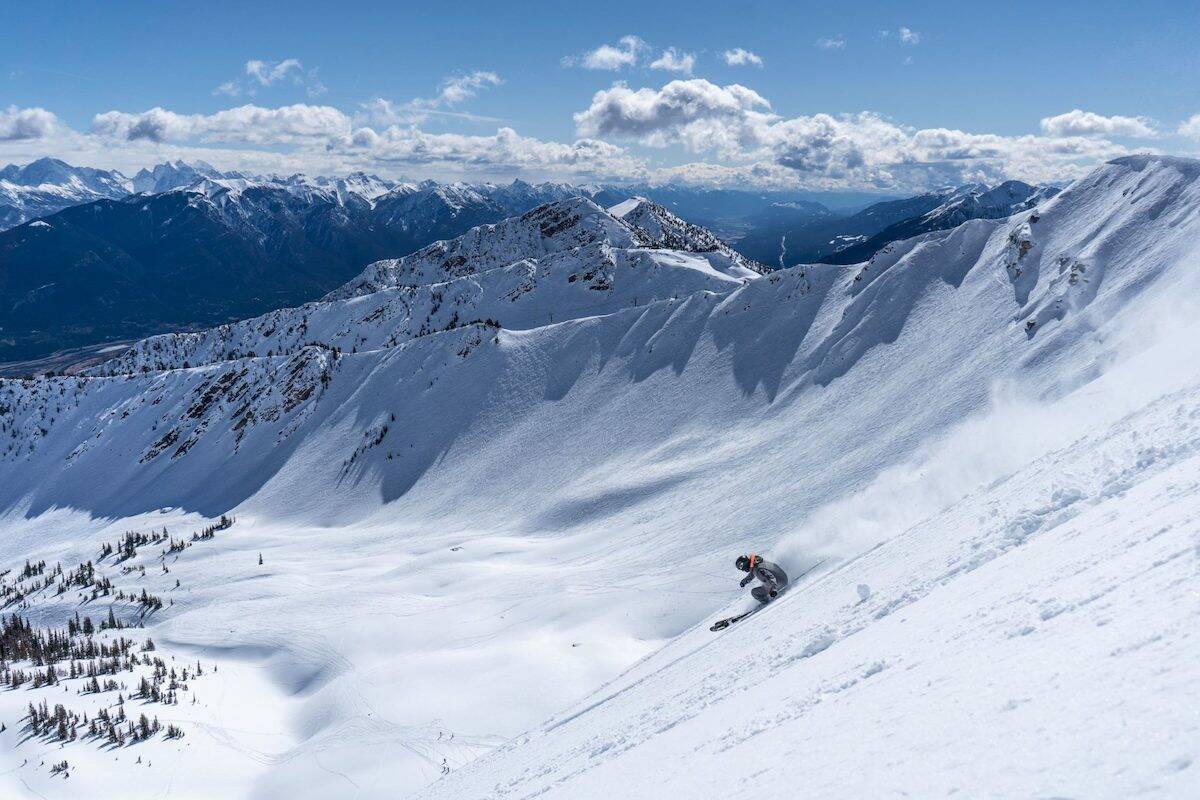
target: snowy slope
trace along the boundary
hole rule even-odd
[[[843,242],[827,259],[834,263],[845,264],[854,263],[868,258],[891,242],[908,239],[928,232],[953,228],[971,219],[1001,219],[1032,208],[1056,195],[1060,190],[1053,186],[1034,186],[1018,181],[1007,181],[994,187],[981,184],[970,184],[954,189],[884,205],[896,212],[907,203],[919,204],[923,201],[932,201],[932,209],[903,218],[872,234]],[[868,218],[873,210],[868,209],[855,217]]]
[[[1050,719],[1102,764],[1119,741],[1088,720],[1163,730],[1161,759],[1117,776],[1084,763],[1031,792],[1113,796],[1188,777],[1187,720],[1128,691],[1115,706],[1111,695],[1145,675],[1148,654],[1194,657],[1183,593],[1196,568],[1187,511],[1194,394],[1181,345],[1169,310],[1187,321],[1200,239],[1200,163],[1142,156],[1106,165],[1034,210],[896,242],[865,264],[742,274],[700,253],[658,249],[642,229],[582,201],[567,201],[373,268],[322,302],[195,336],[158,338],[92,375],[0,384],[1,557],[18,569],[26,558],[78,562],[124,531],[168,527],[178,537],[231,510],[235,525],[162,560],[154,546],[137,557],[146,574],[101,562],[118,587],[145,588],[173,601],[144,620],[163,657],[203,661],[195,707],[150,708],[178,719],[185,738],[141,743],[152,765],[78,741],[60,750],[77,765],[69,780],[47,774],[60,749],[53,739],[22,740],[18,710],[44,690],[0,693],[1,778],[12,793],[73,797],[114,786],[134,768],[145,796],[209,797],[201,759],[216,758],[232,796],[395,797],[426,787],[455,796],[585,795],[665,784],[684,796],[750,791],[756,770],[839,797],[874,793],[887,778],[860,765],[896,761],[910,794],[950,788],[946,771],[915,766],[944,756],[967,795],[1024,794],[1055,752],[1036,729]],[[720,638],[697,626],[738,603],[731,556],[748,548],[772,553],[792,571],[831,555],[807,586]],[[1045,666],[1110,642],[1090,633],[1109,602],[1111,652],[1135,645],[1126,617],[1161,622],[1155,640],[1108,673],[1089,663],[1096,692],[1048,676]],[[814,750],[833,739],[821,781],[859,763],[850,792],[799,773]],[[969,699],[995,691],[989,722],[1015,701],[996,738],[975,732]],[[50,589],[28,601],[41,620],[62,620],[78,605]],[[1187,708],[1183,672],[1166,672],[1160,698]],[[903,727],[918,688],[928,736]],[[257,712],[236,718],[217,706],[234,695]],[[1140,549],[1134,538],[1174,520],[1179,523]],[[1081,610],[1043,614],[1050,596]],[[1089,605],[1083,600],[1108,585],[1124,586]],[[509,299],[524,276],[533,289]],[[1020,758],[1035,745],[1045,760]]]
[[[712,233],[704,228],[687,222],[662,207],[643,198],[634,197],[608,209],[610,213],[638,229],[649,246],[665,249],[683,250],[687,252],[720,254],[731,264],[749,272],[764,273],[766,269],[733,250]]]
[[[1121,396],[1127,381],[1149,379],[1162,392],[1162,367],[1177,367],[1175,347],[1097,381],[1088,391],[1037,411],[1044,425],[1067,415],[1093,417],[1094,430],[1002,476],[857,557],[817,573],[767,609],[717,636],[703,622],[587,697],[418,796],[430,798],[608,798],[634,787],[652,787],[661,796],[754,798],[768,785],[781,794],[820,798],[907,796],[1039,797],[1194,797],[1200,785],[1195,766],[1200,755],[1200,684],[1195,679],[1200,611],[1194,589],[1200,573],[1200,520],[1194,498],[1200,487],[1200,384],[1194,376],[1118,419],[1095,419],[1096,395]],[[1194,325],[1187,357],[1200,357]],[[949,447],[937,459],[962,457]]]
[[[547,205],[495,225],[482,226],[451,242],[438,242],[401,259],[381,261],[369,266],[363,274],[318,302],[197,333],[175,334],[145,339],[115,359],[93,370],[93,374],[114,375],[225,361],[250,354],[291,355],[315,343],[342,351],[377,350],[414,338],[481,322],[494,322],[509,330],[526,330],[557,321],[609,313],[663,299],[683,297],[700,291],[727,292],[758,274],[754,265],[720,245],[696,252],[649,247],[645,230],[608,214],[584,198]]]

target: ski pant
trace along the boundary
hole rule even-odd
[[[751,592],[752,596],[761,603],[767,603],[779,593],[773,587],[769,587],[765,585],[761,585],[753,588]]]

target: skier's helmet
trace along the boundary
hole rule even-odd
[[[735,563],[738,570],[745,572],[750,571],[751,562],[749,557],[745,555],[742,555],[737,558]]]

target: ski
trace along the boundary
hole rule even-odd
[[[759,609],[756,608],[735,616],[719,620],[713,624],[710,628],[711,631],[719,631],[724,629],[744,618],[749,616]]]
[[[710,631],[720,631],[760,610],[767,606],[763,605],[741,614],[719,620],[714,623],[710,626]],[[828,557],[822,559],[807,569],[795,578],[791,585],[795,585],[803,578],[826,562]]]

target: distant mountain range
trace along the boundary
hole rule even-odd
[[[0,363],[38,359],[57,352],[232,321],[316,299],[357,274],[370,262],[405,255],[436,241],[452,239],[475,227],[519,215],[545,204],[584,196],[602,207],[617,206],[635,196],[651,202],[637,206],[640,215],[654,208],[714,238],[710,244],[772,267],[822,259],[842,263],[864,260],[890,241],[954,225],[973,217],[1004,217],[1053,193],[1013,181],[996,188],[974,186],[874,204],[848,217],[794,193],[672,186],[541,183],[480,184],[395,181],[359,172],[342,177],[262,176],[220,171],[205,162],[160,164],[128,178],[119,172],[75,167],[50,158],[0,170],[0,229],[0,272]],[[655,246],[677,247],[673,239]]]
[[[738,249],[749,257],[778,266],[791,266],[802,263],[850,264],[865,261],[888,244],[932,231],[952,228],[970,219],[999,219],[1030,208],[1056,195],[1060,189],[1052,186],[1034,186],[1018,181],[1009,181],[993,187],[978,183],[941,190],[903,199],[876,203],[848,216],[824,214],[813,203],[784,207],[773,207],[749,220],[753,231],[735,242]]]
[[[0,169],[0,231],[33,219],[49,215],[68,207],[101,199],[114,199],[128,195],[132,188],[131,182],[118,172],[71,166],[57,159],[43,158],[24,166],[10,165]]]

